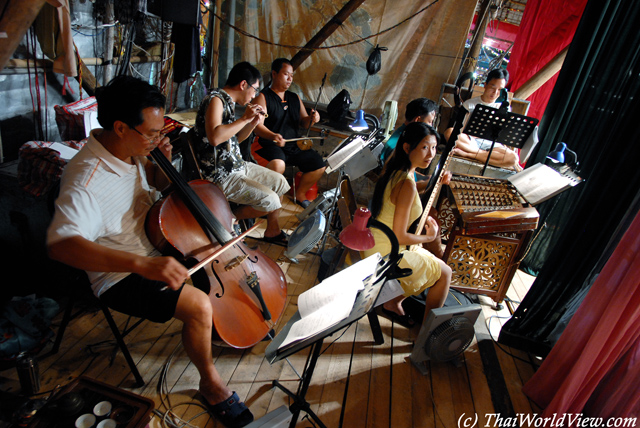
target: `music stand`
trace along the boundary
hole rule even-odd
[[[265,358],[272,364],[300,351],[308,346],[312,347],[306,362],[304,371],[296,393],[289,390],[277,380],[273,380],[273,386],[279,388],[295,401],[290,407],[293,417],[288,427],[294,428],[296,424],[301,411],[303,410],[322,428],[327,427],[311,409],[309,404],[305,399],[317,361],[320,355],[323,342],[325,338],[357,321],[372,310],[387,276],[388,270],[383,267],[364,280],[364,289],[359,292],[349,315],[337,324],[282,349],[278,349],[286,337],[293,324],[300,319],[300,313],[296,312],[265,350]]]
[[[490,157],[496,143],[497,142],[510,147],[521,149],[539,122],[536,118],[529,117],[515,113],[486,106],[482,104],[477,104],[474,109],[468,123],[465,127],[464,132],[469,135],[479,138],[492,141],[491,147],[481,173],[483,176],[489,163]]]

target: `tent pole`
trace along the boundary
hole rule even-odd
[[[12,56],[15,50],[23,39],[27,31],[39,13],[40,10],[44,4],[46,0],[18,1],[12,1],[6,0],[3,3],[6,8],[5,15],[0,26],[0,33],[2,33],[2,43],[0,43],[0,70],[4,69],[5,65]]]
[[[350,0],[323,28],[319,30],[317,34],[297,53],[293,57],[291,61],[294,71],[313,53],[313,49],[319,47],[337,28],[341,26],[344,21],[365,1],[363,0]]]

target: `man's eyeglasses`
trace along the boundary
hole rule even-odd
[[[138,130],[134,127],[131,127],[131,130],[132,129],[152,144],[154,144],[156,143],[164,137],[164,135],[163,134],[159,134],[158,136],[151,138],[145,135]]]
[[[258,86],[257,88],[251,85],[248,86],[251,87],[254,91],[254,98],[257,97],[260,92],[260,88]]]

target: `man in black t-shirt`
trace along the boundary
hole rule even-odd
[[[313,110],[308,114],[299,96],[288,90],[293,81],[293,67],[287,59],[280,58],[273,61],[271,74],[272,80],[270,87],[262,91],[254,101],[267,111],[268,115],[263,124],[256,125],[255,132],[259,137],[253,152],[257,162],[276,172],[283,173],[286,165],[295,165],[302,171],[302,177],[295,190],[295,198],[297,203],[305,208],[310,204],[306,197],[306,193],[321,177],[325,169],[324,161],[319,153],[312,149],[308,150],[301,150],[295,141],[285,141],[285,140],[299,137],[299,127],[306,129],[311,125],[319,121],[320,117],[317,111]]]

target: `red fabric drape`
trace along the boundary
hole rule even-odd
[[[570,43],[588,0],[576,0],[569,2],[562,0],[528,0],[510,58],[508,69],[510,76],[509,90],[514,92],[534,75]],[[536,118],[541,119],[554,86],[557,79],[557,74],[527,99],[531,102],[528,115]]]
[[[605,417],[640,417],[640,313],[640,214],[638,214],[594,283],[558,341],[537,372],[523,388],[523,392],[544,408],[544,417],[569,413],[575,414],[584,411],[585,415]]]

